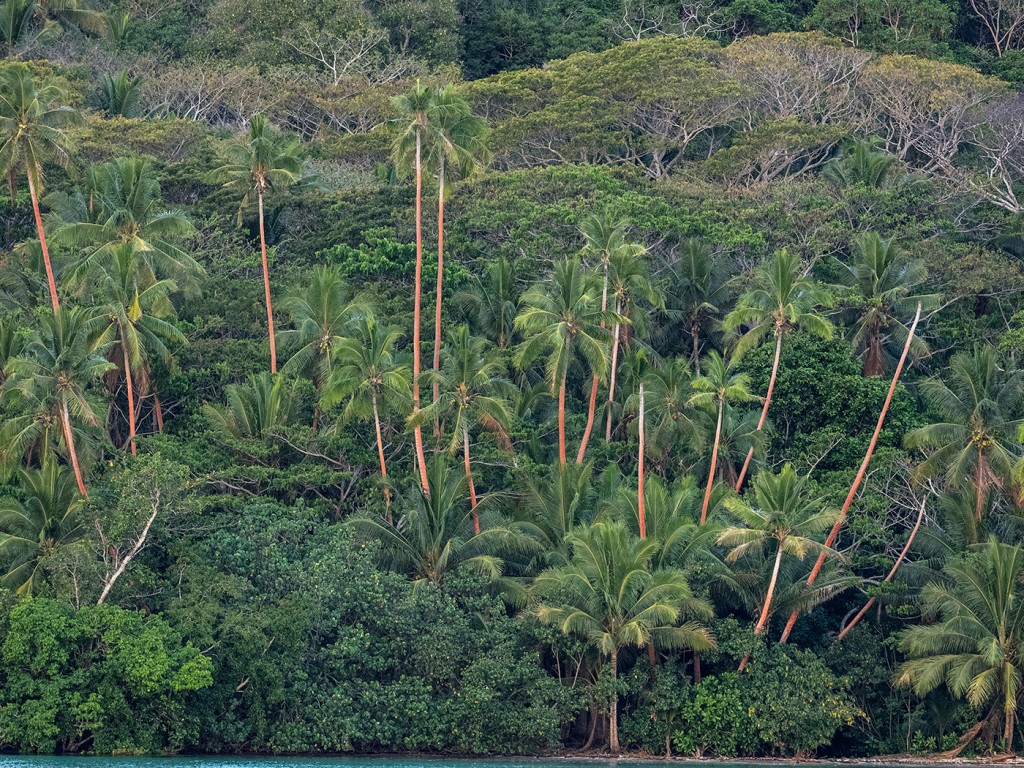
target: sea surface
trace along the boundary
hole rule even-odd
[[[0,755],[0,768],[213,768],[651,768],[653,761],[642,761],[595,759],[531,759],[527,758],[465,759],[421,757],[412,758],[362,757],[309,758],[243,757],[160,757],[156,758],[54,757]],[[714,761],[715,768],[807,768],[808,763],[787,763],[783,761],[760,761],[753,763]],[[872,764],[871,768],[888,768],[881,764]]]

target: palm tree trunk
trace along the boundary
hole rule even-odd
[[[1015,711],[1012,709],[1006,709],[1004,717],[1005,717],[1004,732],[1004,749],[1009,753],[1013,753],[1014,726],[1015,724]]]
[[[464,463],[470,497],[473,523],[475,536],[480,534],[480,526],[478,514],[476,510],[477,504],[477,497],[473,478],[471,470],[470,449],[468,434],[468,429],[464,428],[463,433]]]
[[[44,262],[53,312],[57,314],[60,310],[54,274],[51,263],[37,196],[31,171],[27,171],[27,178],[36,226]]]
[[[606,422],[606,442],[610,442],[612,427],[612,410],[613,406],[617,364],[617,360],[619,345],[619,338],[620,324],[616,321],[613,331],[613,339],[612,354],[609,387],[609,392],[607,404],[608,408]]]
[[[618,695],[617,691],[613,690],[610,706],[609,715],[609,749],[612,755],[618,755],[620,751],[617,720],[618,712]],[[617,649],[613,649],[610,656],[611,675],[614,689],[617,681]]]
[[[160,399],[155,387],[154,386],[153,398],[158,432],[163,433],[164,422],[162,408]]]
[[[699,335],[697,323],[692,323],[691,326],[692,352],[691,359],[696,375],[700,376],[699,343]]]
[[[770,607],[776,586],[782,558],[784,547],[784,538],[779,542],[772,574],[761,613],[757,624],[755,628],[754,635],[759,636],[764,630],[769,615]],[[740,661],[738,671],[743,672],[749,660],[749,654]]]
[[[903,368],[909,353],[912,340],[922,312],[922,305],[919,301],[914,320],[908,333],[906,342],[892,379],[872,437],[864,457],[839,514],[809,575],[807,582],[808,587],[812,585],[819,574],[829,550],[832,546],[849,510],[853,500],[863,480],[875,448]],[[794,610],[790,616],[779,642],[785,644],[798,617],[798,611]]]
[[[593,376],[588,408],[588,418],[584,434],[578,452],[576,462],[578,464],[582,464],[595,421],[596,407],[596,401],[598,392],[599,380],[598,375]],[[603,286],[601,310],[603,314],[607,309],[607,290],[608,282],[607,265],[605,269]],[[605,323],[603,319],[601,322],[601,328],[605,328]]]
[[[376,392],[371,390],[371,400],[375,425],[376,439],[381,473],[384,484],[384,491],[388,518],[390,523],[390,507],[391,499],[390,490],[388,486],[387,472],[378,407]]]
[[[703,500],[700,522],[700,525],[704,525],[706,521],[710,498],[714,482],[723,416],[724,406],[724,399],[720,399],[714,443],[706,489]]]
[[[436,373],[439,369],[441,342],[442,296],[443,282],[444,246],[444,208],[445,174],[444,160],[443,155],[440,160],[439,175],[438,232],[437,273],[435,303],[435,320],[433,358],[433,369]],[[437,401],[439,397],[439,382],[435,379],[433,386],[433,400]],[[435,436],[441,435],[438,420],[435,416]]]
[[[134,390],[128,351],[125,347],[123,333],[122,335],[122,353],[123,357],[128,405],[129,437],[130,448],[132,456],[137,456],[137,451],[135,442],[136,430],[135,405]]]
[[[421,133],[417,128],[416,135],[415,169],[416,185],[415,214],[416,242],[415,290],[414,301],[413,338],[413,374],[412,378],[413,414],[419,413],[420,408],[419,382],[421,363],[420,343],[421,327],[421,291],[423,254],[422,253],[422,188]],[[414,429],[414,441],[421,484],[425,493],[430,493],[424,453],[421,426],[417,423]]]
[[[270,350],[271,372],[276,374],[277,368],[275,333],[271,297],[269,270],[268,265],[265,232],[263,193],[262,187],[257,186],[258,199],[259,230],[261,247],[261,255],[268,323],[268,330]]]
[[[644,385],[642,380],[639,387],[639,415],[638,424],[639,436],[638,459],[638,518],[640,539],[646,539],[645,503],[645,428]]]
[[[976,521],[981,522],[985,497],[985,459],[983,451],[979,446],[978,451],[976,478],[976,493],[975,516]]]
[[[566,388],[567,370],[561,380],[558,395],[558,431],[560,465],[563,470],[566,465],[566,446],[565,423],[565,408]]]
[[[926,496],[921,503],[918,516],[914,526],[903,549],[895,562],[893,567],[885,578],[883,583],[889,583],[892,579],[909,551],[919,529],[923,519],[927,498]],[[876,601],[877,597],[871,597],[863,607],[840,633],[836,639],[837,643],[842,641],[849,632],[854,628]]]
[[[66,401],[61,397],[61,418],[66,444],[80,494],[86,496],[87,492],[74,443],[73,434],[71,427],[69,413]]]
[[[768,410],[770,405],[780,363],[782,343],[782,334],[777,332],[777,339],[773,366],[761,414],[759,420],[757,430],[759,433],[764,427]],[[735,485],[735,490],[739,493],[754,453],[754,446],[751,446],[743,464]]]

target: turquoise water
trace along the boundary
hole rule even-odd
[[[652,762],[597,759],[492,759],[408,758],[284,758],[262,757],[178,757],[156,758],[52,757],[28,757],[0,755],[0,768],[117,768],[642,768],[651,768]],[[715,766],[726,768],[797,768],[798,764],[776,763],[764,761],[755,764],[715,762]],[[887,768],[879,764],[873,764],[870,768]]]

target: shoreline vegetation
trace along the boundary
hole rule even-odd
[[[1017,761],[1024,696],[1024,86],[1024,3],[988,0],[555,0],[0,0],[0,509],[0,749],[38,755],[286,754],[651,755],[878,765]]]

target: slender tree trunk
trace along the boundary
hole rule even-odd
[[[153,396],[154,400],[154,406],[158,433],[163,433],[164,422],[161,402],[155,387],[154,388]]]
[[[124,342],[124,337],[122,332],[122,352],[124,360],[124,365],[128,406],[129,434],[129,439],[131,454],[136,457],[137,453],[135,440],[136,434],[135,403],[133,383],[128,351],[125,347]]]
[[[782,333],[777,333],[776,347],[773,365],[763,407],[760,416],[757,429],[759,433],[763,430],[772,397],[780,362],[782,345]],[[754,446],[751,446],[743,464],[735,485],[735,490],[739,493],[754,453]]]
[[[440,160],[439,177],[438,228],[437,275],[436,283],[434,340],[433,359],[433,371],[438,372],[440,360],[443,276],[444,254],[444,209],[445,175],[444,159],[442,155]],[[433,386],[433,398],[436,402],[439,397],[439,382],[435,379]],[[440,428],[437,417],[435,420],[435,435],[440,436]]]
[[[277,373],[276,344],[271,295],[270,282],[265,232],[263,192],[262,187],[257,186],[258,200],[259,228],[261,248],[261,255],[268,323],[268,331],[270,348],[271,372]]]
[[[714,443],[707,483],[703,501],[700,521],[700,525],[705,525],[711,494],[715,478],[715,474],[718,454],[724,407],[724,399],[720,399]]]
[[[883,583],[889,583],[892,579],[908,553],[921,525],[923,519],[927,498],[926,496],[921,502],[917,519],[905,545]],[[871,597],[859,612],[855,615],[851,621],[840,633],[836,639],[837,643],[842,641],[849,632],[854,628],[876,601],[876,597]]]
[[[566,446],[565,423],[565,409],[566,387],[567,371],[563,376],[559,386],[558,397],[558,428],[559,454],[560,465],[563,470],[566,465]]]
[[[612,755],[618,755],[620,751],[620,747],[618,735],[618,695],[617,691],[613,691],[610,705],[609,718],[609,748]],[[617,682],[617,664],[618,660],[617,649],[613,649],[611,653],[611,672],[613,687]]]
[[[807,582],[808,587],[813,585],[824,563],[827,553],[832,546],[850,508],[865,474],[874,451],[904,365],[908,356],[910,348],[922,311],[922,304],[919,303],[900,358],[895,371],[868,448],[838,516],[810,573]],[[786,643],[799,614],[795,609],[790,616],[779,642]]]
[[[60,310],[55,279],[50,259],[45,232],[41,216],[37,194],[31,172],[26,172],[35,221],[45,267],[52,307],[55,316]]]
[[[607,404],[606,431],[606,442],[610,442],[612,429],[612,412],[614,401],[614,395],[619,344],[620,323],[616,322],[613,329],[613,337],[612,354],[609,384],[609,392]]]
[[[420,342],[421,328],[421,291],[423,254],[422,253],[422,191],[421,134],[418,128],[416,134],[415,168],[416,186],[415,211],[416,245],[415,287],[413,329],[413,374],[412,379],[413,415],[420,411],[420,400],[419,383],[421,364]],[[424,452],[421,427],[418,423],[414,428],[414,441],[421,484],[424,492],[429,493],[429,485]]]
[[[700,372],[699,347],[699,335],[697,323],[692,323],[691,326],[692,351],[691,360],[694,367],[695,374],[699,376]]]
[[[476,509],[478,501],[475,489],[475,485],[471,470],[470,447],[468,435],[468,429],[464,428],[463,433],[464,463],[470,497],[473,523],[475,535],[479,535],[480,531],[479,517]]]
[[[694,684],[699,684],[702,680],[702,676],[701,657],[699,652],[695,650],[693,661],[693,680]]]
[[[390,506],[391,500],[390,490],[388,484],[387,472],[378,407],[376,392],[371,389],[371,399],[375,425],[375,429],[378,454],[382,478],[384,483],[384,492],[385,496],[388,521],[391,522]]]
[[[74,443],[73,434],[70,422],[70,418],[66,401],[61,397],[61,414],[62,426],[69,455],[79,491],[82,496],[86,496],[87,492]]]
[[[770,611],[770,607],[776,586],[783,553],[785,539],[779,540],[779,542],[772,574],[761,613],[754,632],[754,636],[759,636],[764,631]],[[738,671],[743,672],[749,660],[749,654],[740,662]]]
[[[641,380],[639,391],[639,422],[638,426],[639,434],[638,463],[638,518],[640,539],[646,539],[645,500],[645,442],[644,385]]]
[[[599,377],[596,375],[593,376],[588,408],[588,418],[584,434],[578,452],[576,462],[578,464],[582,464],[585,456],[587,446],[591,435],[595,420],[596,410],[596,402],[599,384]],[[601,310],[603,314],[607,309],[607,291],[608,281],[607,264],[605,270],[603,286]],[[603,319],[601,322],[601,328],[605,328],[605,323]]]
[[[980,522],[982,518],[985,496],[985,457],[982,449],[978,447],[978,454],[976,476],[976,494],[975,517],[976,521]]]
[[[1004,732],[1004,749],[1009,753],[1013,752],[1014,729],[1015,721],[1015,711],[1011,709],[1006,711],[1004,717],[1005,717]]]

